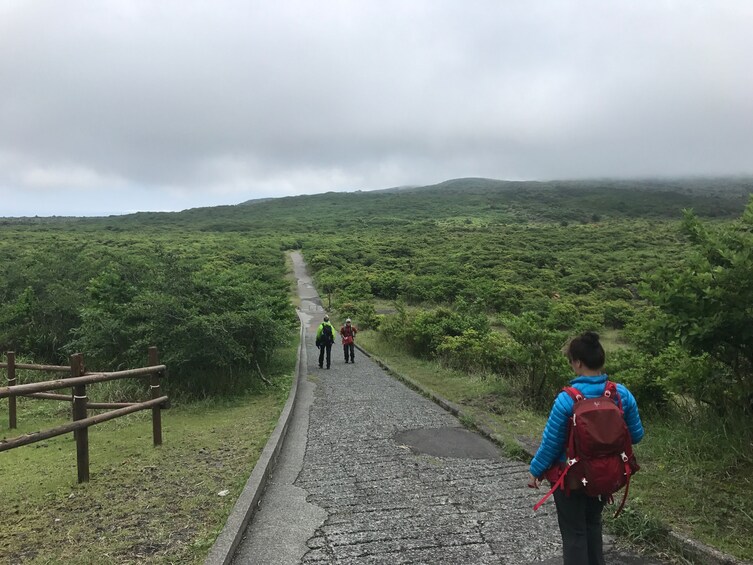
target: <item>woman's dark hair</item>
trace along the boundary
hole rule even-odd
[[[601,369],[604,365],[605,361],[605,352],[599,340],[599,335],[594,332],[586,332],[581,335],[573,338],[568,345],[565,353],[570,361],[581,361],[584,365],[590,369],[595,370]]]

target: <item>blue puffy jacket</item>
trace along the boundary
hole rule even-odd
[[[534,477],[542,478],[545,472],[557,461],[564,461],[569,421],[572,416],[574,400],[563,390],[556,397],[544,430],[541,443],[530,465],[530,472]],[[624,418],[633,443],[637,443],[642,439],[644,432],[635,398],[625,386],[617,383],[617,389],[621,400],[624,413]],[[570,381],[570,385],[576,388],[587,398],[593,398],[603,395],[608,378],[606,374],[595,376],[580,376]]]

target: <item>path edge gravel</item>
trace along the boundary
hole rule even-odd
[[[261,496],[274,469],[286,435],[297,396],[300,381],[306,376],[305,338],[304,325],[301,323],[297,361],[297,368],[286,403],[279,417],[275,428],[268,440],[252,472],[236,502],[222,530],[209,552],[204,565],[227,565],[231,563],[248,525],[257,509]]]

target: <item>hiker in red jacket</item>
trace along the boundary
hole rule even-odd
[[[340,333],[342,340],[345,362],[347,365],[349,357],[351,363],[354,363],[354,340],[358,330],[353,326],[350,318],[345,320],[345,325],[341,326]]]
[[[570,340],[565,352],[571,367],[576,376],[567,388],[562,390],[556,397],[544,430],[541,444],[530,465],[529,487],[537,488],[545,476],[550,482],[558,480],[551,474],[560,475],[565,471],[564,464],[576,399],[569,393],[578,392],[577,399],[597,399],[606,395],[607,387],[615,391],[616,399],[610,394],[609,399],[619,406],[627,433],[628,446],[640,442],[644,433],[635,398],[624,385],[611,383],[604,372],[605,354],[597,333],[587,332]],[[582,487],[576,484],[564,484],[553,492],[563,547],[564,565],[604,565],[602,542],[602,511],[606,501],[604,496],[588,496],[584,491],[588,481],[584,480]]]

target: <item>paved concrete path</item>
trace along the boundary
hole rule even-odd
[[[495,446],[480,437],[464,430],[456,418],[385,373],[380,367],[357,351],[355,364],[344,364],[341,346],[333,345],[331,370],[318,368],[313,336],[324,312],[299,255],[294,256],[302,301],[300,313],[306,326],[308,380],[299,389],[300,395],[278,465],[233,563],[304,564],[333,563],[522,564],[534,562],[559,563],[560,543],[553,502],[534,514],[532,507],[540,493],[526,488],[527,464],[503,458]],[[612,551],[608,563],[657,563]]]

